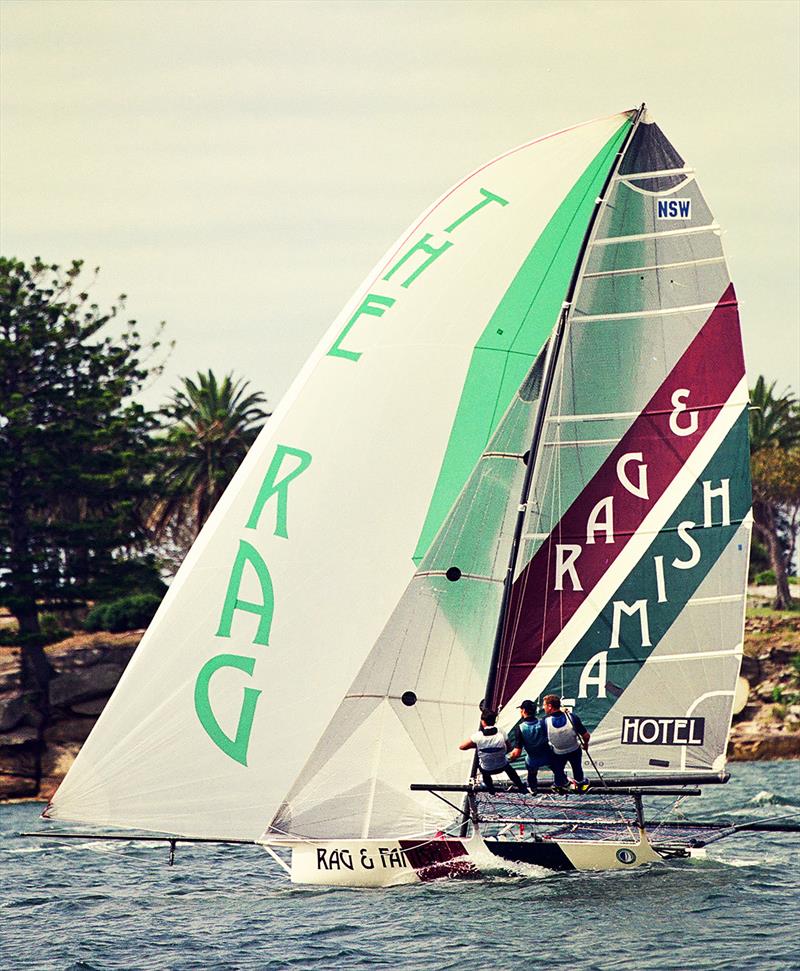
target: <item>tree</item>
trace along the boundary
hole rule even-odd
[[[197,380],[182,378],[182,386],[173,390],[172,398],[162,413],[167,430],[160,447],[159,491],[162,496],[153,507],[149,522],[158,540],[166,539],[179,546],[195,539],[270,414],[261,407],[267,400],[261,392],[247,393],[249,382],[227,374],[220,383],[211,369],[206,373],[197,373]]]
[[[123,298],[105,313],[79,288],[83,261],[75,260],[66,270],[36,259],[28,266],[19,260],[0,258],[0,597],[18,621],[20,637],[40,688],[50,675],[40,645],[38,611],[40,602],[63,605],[85,601],[114,567],[115,554],[138,548],[146,536],[138,511],[144,496],[144,482],[153,457],[149,434],[154,422],[141,406],[130,400],[149,372],[140,359],[143,346],[131,320],[121,338],[99,333],[121,311]]]
[[[797,522],[797,508],[800,503],[800,409],[796,398],[789,391],[780,396],[775,394],[775,382],[768,386],[761,375],[751,392],[750,428],[751,468],[753,483],[753,513],[756,532],[766,545],[776,580],[775,609],[787,609],[792,605],[787,575],[790,560],[781,533],[786,519],[791,525]]]

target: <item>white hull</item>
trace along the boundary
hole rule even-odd
[[[296,884],[362,887],[389,887],[441,879],[475,879],[492,872],[513,871],[521,865],[531,865],[555,871],[631,869],[663,860],[643,833],[639,843],[580,840],[505,841],[485,840],[478,835],[463,839],[401,840],[385,840],[275,841],[264,846],[291,848],[291,881]]]

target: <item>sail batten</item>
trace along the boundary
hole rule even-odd
[[[627,172],[615,175],[614,180],[618,182],[627,182],[645,179],[650,179],[682,174],[694,174],[695,170],[693,167],[681,167],[657,170],[646,172]]]
[[[627,276],[638,273],[681,268],[691,266],[704,266],[712,264],[725,264],[725,258],[720,256],[702,259],[684,260],[684,261],[641,266],[586,273],[584,279],[621,276]]]
[[[710,233],[716,235],[721,231],[721,227],[715,223],[701,226],[683,227],[674,229],[653,231],[635,234],[603,237],[596,240],[594,246],[606,246],[646,241],[656,241],[660,239],[664,239]]]

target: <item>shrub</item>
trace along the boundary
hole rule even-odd
[[[87,630],[92,631],[104,630],[114,632],[119,632],[146,627],[156,612],[161,599],[157,594],[145,593],[122,598],[109,603],[96,605],[89,613],[84,623]]]
[[[41,634],[47,638],[47,643],[53,643],[70,635],[71,631],[63,626],[58,616],[49,612],[44,612],[39,615],[39,622]]]
[[[137,594],[152,594],[162,597],[168,588],[160,576],[157,562],[153,555],[144,555],[136,558],[114,560],[106,567],[103,577],[94,581],[90,593],[90,598],[106,603]]]
[[[40,647],[52,642],[48,635],[40,633],[22,634],[15,630],[4,630],[0,632],[0,646],[9,646],[25,648],[30,647]]]
[[[769,555],[766,547],[759,543],[754,536],[751,543],[749,567],[748,575],[750,583],[756,583],[755,578],[760,572],[770,568],[770,564]]]
[[[776,582],[776,577],[773,569],[768,569],[755,574],[751,582],[757,585],[774,585]],[[789,584],[794,585],[800,583],[800,578],[794,575],[787,575],[787,580]]]

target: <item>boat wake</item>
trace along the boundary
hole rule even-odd
[[[755,795],[752,799],[750,799],[747,805],[764,806],[779,806],[800,807],[800,800],[785,797],[767,790],[762,790]]]
[[[498,857],[494,857],[481,862],[480,878],[495,882],[524,879],[538,879],[556,876],[556,871],[531,863],[507,859],[502,860]]]

